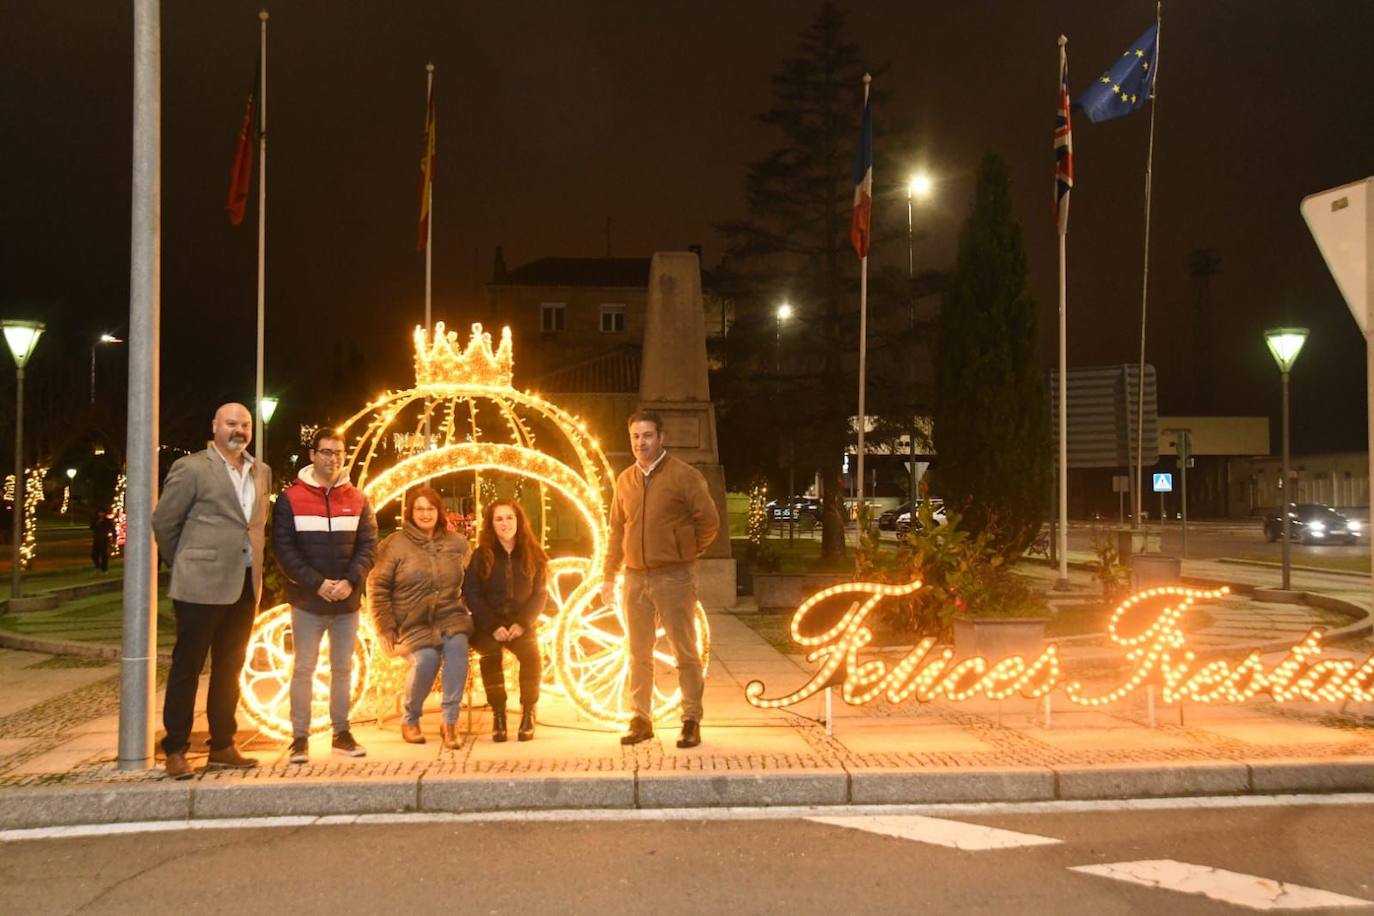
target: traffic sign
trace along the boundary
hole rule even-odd
[[[1159,493],[1165,493],[1172,492],[1173,488],[1172,483],[1172,473],[1153,473],[1153,491]]]

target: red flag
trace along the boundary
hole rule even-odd
[[[236,151],[231,172],[231,182],[227,196],[226,207],[231,225],[240,225],[244,216],[250,188],[253,169],[254,148],[260,134],[260,123],[256,124],[260,86],[261,66],[260,60],[255,69],[253,88],[249,93],[243,118],[238,136]]]
[[[420,184],[420,210],[417,239],[417,251],[424,251],[429,243],[429,232],[431,191],[434,172],[435,144],[435,107],[434,92],[431,84],[427,96],[427,111],[424,134],[424,144],[420,166],[421,177]]]
[[[854,169],[854,195],[850,234],[850,238],[857,255],[861,258],[868,257],[871,237],[871,214],[873,167],[872,108],[866,85],[860,143]]]

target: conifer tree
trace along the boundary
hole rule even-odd
[[[935,360],[936,398],[933,435],[938,464],[938,493],[964,517],[964,527],[976,533],[991,527],[997,544],[1009,555],[1017,555],[1042,524],[1048,500],[1051,470],[1047,389],[1039,358],[1039,336],[1036,306],[1026,289],[1026,258],[1021,227],[1013,221],[1009,176],[1004,160],[989,153],[979,166],[973,207],[960,232],[957,262],[942,304]]]

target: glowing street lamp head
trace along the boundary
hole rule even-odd
[[[930,193],[932,186],[929,176],[923,173],[919,173],[910,179],[908,186],[908,197],[915,197],[924,198]]]
[[[70,467],[65,470],[66,475],[69,480],[74,480],[74,479],[78,472],[76,468]]]
[[[1265,332],[1266,343],[1281,371],[1285,373],[1289,372],[1295,363],[1308,335],[1308,328],[1275,328]]]
[[[779,321],[786,321],[791,319],[795,313],[790,303],[785,302],[777,307],[776,316]]]
[[[25,366],[45,328],[42,322],[15,320],[0,321],[0,326],[17,367],[21,369]]]
[[[108,333],[102,333],[99,338],[99,343],[123,343],[124,341],[116,336]]]
[[[279,398],[269,396],[265,396],[261,399],[260,406],[260,411],[264,424],[269,424],[279,403]]]

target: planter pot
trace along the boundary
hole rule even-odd
[[[796,609],[804,600],[822,589],[852,580],[851,576],[831,574],[755,573],[753,575],[753,586],[755,601],[760,611],[775,612],[790,612]]]
[[[993,662],[1012,655],[1021,655],[1030,661],[1044,650],[1046,618],[971,618],[955,617],[954,622],[954,639],[956,654],[959,658],[981,655]]]

